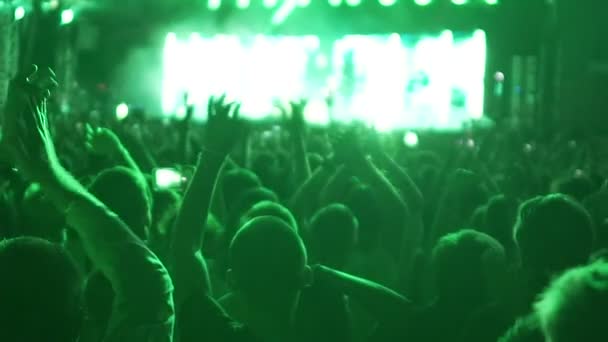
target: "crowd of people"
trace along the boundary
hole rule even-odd
[[[11,84],[2,121],[0,223],[0,340],[17,342],[180,341],[288,342],[425,341],[606,341],[608,337],[602,323],[608,297],[608,252],[608,191],[602,141],[572,136],[553,139],[500,127],[477,133],[421,135],[419,147],[406,146],[400,133],[379,133],[361,124],[310,127],[303,118],[305,102],[294,102],[284,108],[284,121],[269,127],[252,124],[239,117],[240,106],[221,97],[210,98],[204,125],[192,121],[193,107],[182,121],[163,122],[135,115],[123,121],[68,117],[53,112],[54,73],[34,68],[17,76]],[[157,184],[154,171],[163,166],[177,169],[183,181],[170,188]]]

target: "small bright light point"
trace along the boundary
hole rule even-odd
[[[61,24],[64,25],[70,24],[74,19],[74,11],[71,9],[66,9],[61,12]]]
[[[22,6],[20,6],[16,8],[14,14],[14,19],[17,21],[23,19],[25,16],[25,12],[26,14],[25,8]]]
[[[423,6],[429,5],[432,1],[433,0],[415,0],[416,5]],[[460,0],[463,1],[467,1],[465,0]]]
[[[49,0],[42,3],[41,2],[41,7],[44,12],[49,12],[57,9],[58,7],[59,9],[59,0]]]
[[[498,0],[485,0],[486,4],[491,5],[496,5],[498,4]]]
[[[208,0],[208,8],[214,10],[219,9],[221,5],[221,0]]]
[[[361,4],[362,0],[346,0],[346,4],[350,6],[357,6]]]
[[[342,5],[342,0],[328,0],[329,5],[334,7],[338,7],[338,6]]]
[[[277,6],[278,2],[278,0],[263,0],[265,1],[263,3],[265,7],[270,8]]]
[[[247,8],[250,6],[250,0],[237,0],[237,7],[242,9]]]
[[[452,3],[456,5],[463,5],[467,3],[469,1],[467,0],[452,0]]]
[[[127,104],[125,103],[120,103],[116,108],[116,117],[118,120],[122,120],[124,119],[128,116],[129,112],[129,108]]]
[[[398,0],[379,0],[379,4],[383,6],[390,6],[394,5],[397,1]]]
[[[494,76],[496,82],[504,82],[505,78],[505,76],[503,72],[497,71]]]
[[[415,147],[418,145],[419,141],[418,135],[414,132],[407,132],[404,136],[404,142],[406,146],[411,147]]]

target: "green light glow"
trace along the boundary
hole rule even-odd
[[[379,0],[380,5],[385,6],[390,6],[394,5],[397,1],[398,0]]]
[[[236,4],[238,8],[244,9],[249,7],[251,1],[249,0],[237,0],[237,4]]]
[[[174,33],[167,34],[163,56],[162,108],[165,115],[175,115],[181,111],[184,93],[188,93],[190,102],[198,108],[197,117],[203,119],[207,97],[227,92],[229,98],[241,100],[243,116],[253,120],[267,117],[273,113],[273,105],[277,100],[286,101],[308,97],[310,108],[306,108],[306,118],[310,123],[323,124],[327,122],[330,112],[333,119],[344,122],[361,121],[381,131],[389,131],[396,128],[423,129],[459,129],[468,120],[481,118],[483,114],[485,65],[486,61],[486,36],[482,29],[466,34],[447,31],[426,35],[402,35],[395,33],[384,35],[349,35],[336,40],[314,36],[280,36],[258,35],[253,38],[226,35],[204,36],[197,34],[178,38]],[[343,73],[350,54],[352,76]],[[324,98],[332,93],[333,106],[328,108]]]
[[[415,0],[415,3],[420,6],[424,6],[428,5],[433,1],[431,0]]]
[[[16,8],[14,12],[14,18],[16,21],[20,20],[24,18],[26,13],[25,8],[22,6],[20,6]]]
[[[452,3],[456,5],[463,5],[467,3],[469,1],[467,0],[452,0]]]
[[[328,0],[329,5],[333,7],[337,7],[341,5],[342,5],[342,0]]]
[[[497,5],[499,1],[497,0],[485,0],[486,4],[491,5]]]
[[[361,5],[362,0],[346,0],[346,3],[347,5],[352,7]]]
[[[116,112],[115,112],[117,120],[123,120],[128,116],[129,112],[129,108],[127,104],[125,103],[120,103],[116,108]]]
[[[278,2],[278,0],[264,0],[264,2],[263,2],[265,7],[270,8],[277,6]]]
[[[221,0],[208,0],[208,8],[212,10],[216,10],[220,8],[221,4]]]
[[[71,9],[66,9],[61,12],[61,25],[66,25],[72,23],[75,15],[73,10]]]

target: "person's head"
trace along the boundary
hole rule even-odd
[[[0,242],[0,271],[2,279],[0,283],[0,340],[20,342],[41,342],[45,341],[74,342],[78,339],[83,318],[82,301],[82,280],[75,264],[66,251],[59,245],[38,238],[15,238]]]
[[[249,221],[257,217],[270,216],[278,218],[282,220],[286,223],[298,233],[298,225],[296,220],[292,213],[287,208],[280,204],[273,201],[266,200],[255,204],[241,217],[241,222],[240,226],[244,225]]]
[[[139,176],[133,171],[124,167],[116,167],[101,172],[94,180],[89,189],[91,193],[107,206],[122,219],[137,236],[144,241],[148,239],[148,230],[151,223],[151,196],[146,182],[144,178]]]
[[[263,310],[274,315],[283,315],[292,314],[296,307],[300,291],[305,286],[310,283],[311,271],[307,264],[307,255],[303,242],[294,230],[279,218],[265,216],[255,218],[244,225],[236,234],[230,246],[228,280],[234,291],[240,294],[245,300],[251,310]]]
[[[237,168],[228,171],[221,176],[221,187],[225,203],[228,210],[230,213],[232,211],[233,207],[237,202],[239,197],[245,192],[250,189],[256,188],[261,186],[261,182],[259,178],[256,174],[249,170],[241,168]]]
[[[585,341],[591,342],[608,341],[608,332],[605,326],[605,316],[608,305],[608,263],[600,261],[594,263],[569,270],[554,281],[544,293],[535,305],[535,310],[539,317],[543,333],[545,334],[546,341],[554,342]]]
[[[513,227],[517,218],[518,204],[516,200],[507,197],[503,195],[498,195],[491,198],[486,208],[482,231],[493,237],[503,245],[509,254],[511,254],[515,248],[513,238]]]
[[[500,243],[488,235],[474,230],[462,230],[445,236],[438,241],[432,252],[432,265],[435,276],[435,285],[437,289],[439,300],[443,302],[460,303],[468,305],[473,309],[494,299],[498,295],[500,284],[506,270],[506,256],[504,250]]]
[[[566,269],[586,263],[591,255],[594,243],[594,230],[592,220],[588,212],[576,201],[564,195],[552,195],[536,197],[525,202],[521,205],[514,231],[515,240],[518,247],[523,268],[538,280],[547,281],[554,275]]]
[[[236,229],[240,227],[239,224],[243,216],[255,205],[261,202],[267,201],[278,202],[278,198],[276,194],[269,189],[262,187],[256,187],[244,191],[238,198],[233,206],[232,212],[230,212],[230,218],[229,229]]]
[[[341,269],[347,263],[350,256],[354,250],[357,242],[358,232],[358,222],[353,213],[346,206],[339,204],[333,204],[319,210],[311,219],[309,230],[309,248],[312,258],[317,262],[334,268]]]

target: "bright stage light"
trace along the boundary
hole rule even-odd
[[[263,3],[265,7],[270,8],[277,6],[278,2],[278,0],[263,0],[265,1]]]
[[[14,18],[16,21],[20,20],[24,18],[26,13],[25,8],[22,6],[20,6],[16,8],[14,12]]]
[[[415,3],[420,6],[424,6],[428,5],[433,1],[431,0],[415,0]]]
[[[491,5],[497,5],[499,1],[497,0],[485,0],[486,4]]]
[[[383,6],[390,6],[394,5],[397,1],[398,0],[379,0],[379,4]]]
[[[337,7],[341,5],[342,5],[342,0],[328,0],[329,5],[333,7]]]
[[[418,135],[414,132],[413,132],[409,131],[411,132],[406,132],[404,136],[404,142],[406,146],[411,147],[415,147],[418,145],[419,141]]]
[[[73,10],[71,9],[66,9],[61,12],[61,25],[67,25],[73,22],[74,18],[75,15]]]
[[[452,3],[455,5],[463,5],[467,3],[469,1],[467,0],[452,0]]]
[[[221,0],[208,0],[208,8],[212,10],[216,10],[220,8],[221,4]]]
[[[116,108],[115,115],[116,113],[116,118],[119,120],[123,120],[128,116],[129,112],[129,108],[127,104],[125,103],[120,103]]]
[[[346,4],[349,6],[353,6],[352,7],[361,5],[362,0],[346,0]]]
[[[237,7],[243,9],[248,8],[250,5],[251,0],[237,0]]]

